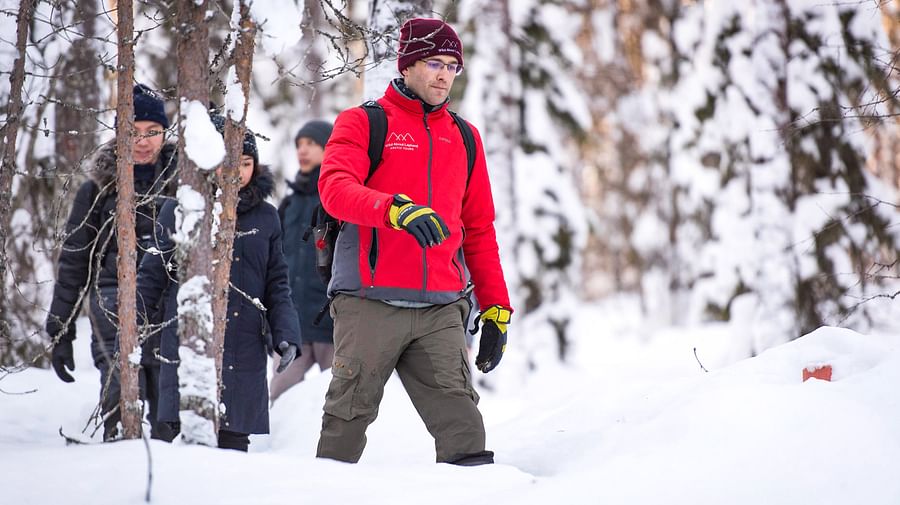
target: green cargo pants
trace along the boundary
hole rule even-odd
[[[465,299],[451,304],[421,308],[400,308],[378,301],[338,294],[332,301],[331,314],[334,320],[334,336],[335,352],[332,370],[333,377],[326,395],[322,427],[316,456],[354,463],[359,460],[366,444],[365,430],[376,418],[386,382],[395,368],[414,406],[434,439],[437,462],[449,462],[469,454],[478,453],[485,450],[485,432],[482,417],[477,408],[478,396],[473,388],[467,356],[464,320],[469,309]]]

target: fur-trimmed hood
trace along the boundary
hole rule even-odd
[[[116,142],[114,140],[101,145],[94,157],[91,165],[90,177],[101,189],[109,187],[114,193],[117,170]],[[168,143],[164,143],[157,161],[154,166],[154,189],[160,189],[163,195],[173,196],[177,183],[173,176],[177,168],[177,145]]]

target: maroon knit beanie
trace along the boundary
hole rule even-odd
[[[419,60],[438,55],[442,55],[455,57],[461,66],[463,62],[463,46],[457,34],[449,25],[438,19],[415,18],[407,21],[401,26],[398,55],[398,68],[401,72]]]

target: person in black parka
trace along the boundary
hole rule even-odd
[[[267,377],[267,342],[271,341],[287,367],[299,351],[301,342],[297,317],[291,299],[287,265],[284,258],[281,227],[276,208],[264,200],[272,193],[274,184],[270,172],[259,165],[254,136],[248,129],[240,164],[241,180],[230,280],[233,287],[229,292],[223,357],[221,402],[225,405],[218,436],[218,447],[247,451],[250,434],[269,433]],[[176,361],[178,357],[177,299],[178,287],[172,262],[174,247],[171,235],[175,227],[176,200],[169,200],[160,212],[160,224],[163,229],[160,254],[146,255],[140,266],[138,277],[138,313],[163,301],[164,320],[170,322],[161,333],[161,353],[165,360],[161,371],[159,420],[168,424],[177,433],[179,426],[179,390]],[[213,121],[221,130],[223,123],[220,117],[213,115]],[[254,304],[253,298],[262,303],[263,309]]]
[[[313,241],[305,241],[303,237],[312,222],[312,218],[320,204],[318,189],[319,171],[325,148],[333,127],[328,121],[313,120],[303,125],[295,137],[299,170],[294,180],[287,182],[293,193],[285,197],[278,209],[284,233],[285,252],[290,274],[293,303],[298,313],[303,340],[302,356],[296,360],[281,374],[274,374],[270,385],[270,395],[273,402],[286,390],[303,380],[305,374],[316,363],[323,372],[331,367],[334,353],[333,334],[333,322],[327,310],[323,310],[327,303],[326,287],[316,270],[316,250]],[[280,367],[280,360],[276,357],[272,366]],[[321,311],[322,315],[319,323],[315,322]]]
[[[100,409],[104,427],[103,440],[108,441],[118,437],[120,384],[115,355],[118,349],[117,298],[118,285],[117,272],[118,247],[115,230],[117,156],[115,141],[110,141],[99,148],[92,162],[91,178],[78,188],[66,226],[66,237],[58,262],[58,270],[54,293],[45,328],[53,343],[51,364],[61,380],[72,383],[74,379],[67,370],[74,370],[73,344],[76,334],[75,323],[84,297],[89,298],[89,310],[92,333],[91,350],[95,367],[101,371]],[[134,185],[137,198],[135,225],[138,262],[155,240],[154,223],[164,195],[174,194],[174,174],[177,166],[175,145],[165,143],[165,131],[169,124],[162,99],[142,84],[133,88],[135,131],[133,150]],[[142,346],[140,379],[141,395],[148,403],[152,438],[165,438],[166,426],[155,423],[159,362],[154,356],[155,349],[159,347],[158,337],[150,337]],[[157,314],[152,314],[151,321],[158,322]]]

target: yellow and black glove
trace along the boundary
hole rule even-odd
[[[392,228],[405,230],[415,238],[421,247],[429,247],[438,245],[450,236],[450,231],[440,216],[434,210],[429,207],[414,204],[408,196],[398,193],[394,198],[389,213],[389,220]]]
[[[511,310],[500,305],[493,305],[482,311],[478,319],[482,325],[479,349],[475,362],[477,368],[484,373],[488,373],[498,365],[506,348],[507,338],[507,327],[511,319]]]

